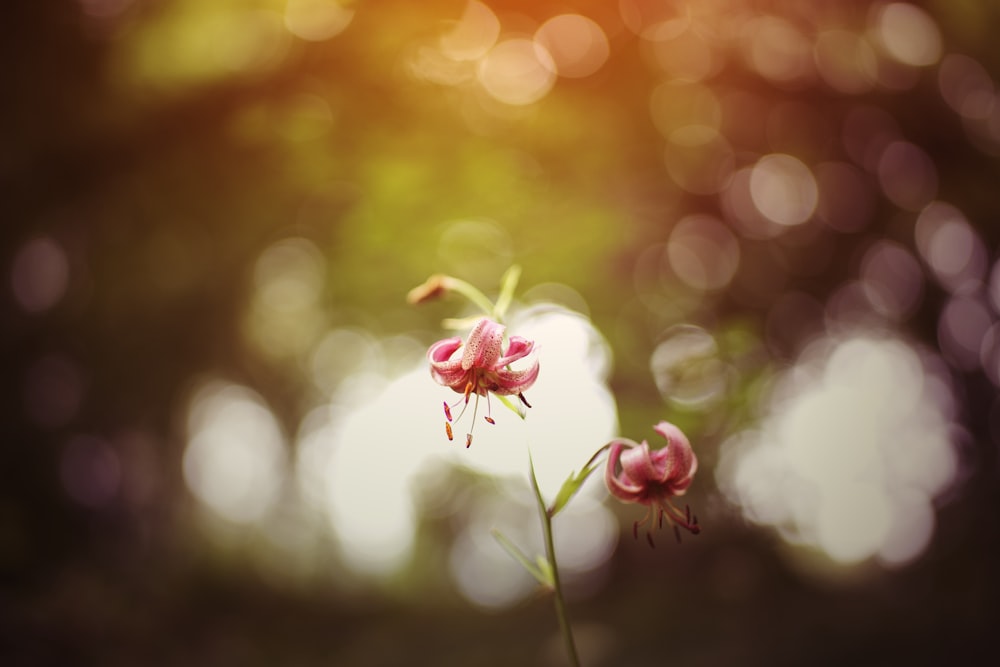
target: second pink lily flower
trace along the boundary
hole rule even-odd
[[[611,442],[606,470],[606,484],[612,495],[625,502],[645,505],[648,509],[643,518],[635,522],[633,532],[637,536],[639,526],[648,524],[647,538],[652,546],[651,528],[658,517],[660,523],[665,517],[674,527],[675,533],[680,539],[679,526],[697,535],[701,530],[696,519],[687,507],[683,512],[673,504],[672,498],[684,495],[691,483],[698,466],[698,462],[688,439],[678,427],[664,420],[652,428],[668,441],[665,447],[653,451],[645,440],[640,445],[628,439],[619,439]]]

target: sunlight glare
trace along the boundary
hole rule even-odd
[[[555,83],[557,67],[549,53],[536,42],[523,38],[510,38],[495,45],[483,58],[479,63],[477,78],[487,93],[495,99],[506,104],[517,106],[533,104],[547,95]]]
[[[563,14],[549,19],[539,27],[534,36],[535,41],[549,53],[559,76],[570,78],[581,78],[589,76],[599,70],[607,60],[610,54],[610,47],[606,36],[601,28],[595,21],[579,14]]]
[[[188,441],[183,457],[183,473],[188,486],[197,499],[218,515],[236,524],[252,524],[263,518],[276,502],[284,481],[286,462],[285,439],[277,422],[262,397],[247,387],[220,381],[213,381],[206,384],[193,394],[188,408]]]
[[[761,158],[753,168],[750,179],[750,190],[753,202],[760,213],[779,225],[790,226],[801,224],[811,217],[816,207],[818,199],[818,190],[814,176],[808,167],[798,159],[788,154],[771,154]]]
[[[904,64],[916,67],[932,65],[940,58],[942,46],[940,33],[932,17],[924,10],[913,4],[901,2],[894,2],[879,8],[875,14],[874,29],[885,50],[894,58]]]
[[[938,398],[942,378],[932,354],[898,339],[856,332],[844,338],[825,338],[811,345],[774,386],[771,411],[757,431],[746,431],[725,442],[716,476],[722,490],[753,521],[778,527],[786,540],[819,548],[838,564],[854,564],[875,557],[888,567],[916,559],[930,540],[934,521],[933,500],[952,483],[957,471],[957,455],[951,439],[950,401]]]
[[[501,31],[500,23],[494,12],[486,5],[474,0],[467,3],[461,16],[448,32],[440,37],[440,50],[447,57],[456,61],[474,61],[484,56],[496,43]]]
[[[308,41],[322,41],[332,38],[346,29],[353,19],[355,10],[347,6],[340,0],[287,0],[284,18],[286,28],[298,37]]]

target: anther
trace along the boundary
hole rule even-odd
[[[443,405],[445,414],[448,421],[449,422],[453,421],[453,420],[450,408],[447,402],[444,402]]]
[[[681,541],[681,534],[679,528],[675,523],[673,527],[676,540],[679,544]]]
[[[446,422],[445,425],[446,433],[449,440],[450,441],[454,440],[453,439],[453,431],[450,423]]]
[[[638,540],[638,531],[639,521],[635,521],[633,525],[633,533],[634,539]]]
[[[494,424],[495,426],[495,420],[491,417],[487,415],[487,416],[484,417],[485,421],[491,424]]]
[[[647,534],[647,540],[651,548],[655,548],[655,545],[650,531],[647,531],[646,536]]]
[[[521,401],[526,407],[530,408],[532,407],[528,402],[524,396],[523,393],[518,393],[518,396]]]
[[[472,433],[467,433],[466,442],[466,448],[468,448],[471,446],[472,438]]]

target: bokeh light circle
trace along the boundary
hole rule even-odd
[[[285,440],[277,421],[261,396],[247,387],[215,380],[206,384],[192,396],[188,413],[188,441],[183,457],[184,478],[193,494],[218,516],[237,524],[250,524],[261,520],[276,502],[284,480],[286,461]]]
[[[818,199],[818,190],[815,178],[809,168],[797,158],[784,154],[771,154],[761,158],[753,168],[750,178],[750,191],[753,202],[759,212],[770,220],[780,225],[789,226],[801,224],[811,217],[816,207]]]
[[[933,19],[926,11],[916,5],[906,2],[894,2],[878,8],[875,13],[874,28],[881,43],[888,54],[903,64],[918,67],[932,65],[940,58],[942,48],[940,32]]]
[[[951,434],[950,398],[933,357],[899,339],[877,336],[858,330],[841,337],[819,338],[802,353],[794,366],[779,376],[772,393],[770,411],[758,430],[746,431],[724,443],[716,475],[721,489],[754,522],[775,526],[787,541],[820,549],[834,562],[847,566],[875,558],[889,567],[904,564],[919,556],[930,540],[934,525],[933,500],[953,482],[959,465]]]
[[[695,409],[705,408],[723,395],[730,379],[730,369],[719,357],[719,349],[714,337],[705,329],[692,325],[676,325],[665,332],[651,355],[649,363],[652,376],[661,395],[665,401]]]
[[[549,54],[556,73],[560,76],[571,78],[583,78],[595,73],[605,64],[611,52],[608,39],[600,25],[591,19],[579,14],[563,14],[549,19],[542,24],[535,33],[534,40]]]
[[[499,101],[511,105],[520,106],[534,103],[545,97],[552,88],[555,82],[557,66],[547,51],[533,40],[522,38],[511,38],[497,44],[480,60],[477,75],[479,82],[490,96]]]
[[[739,242],[729,228],[717,219],[708,215],[693,215],[680,220],[671,232],[667,248],[667,256],[674,272],[688,286],[701,291],[715,291],[728,286],[739,266],[740,258]]]
[[[67,254],[60,244],[48,237],[38,237],[28,241],[19,248],[12,262],[10,278],[13,295],[20,306],[29,313],[38,313],[51,309],[62,299],[68,287],[70,274]]]

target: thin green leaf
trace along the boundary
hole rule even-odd
[[[542,584],[550,588],[555,588],[554,577],[554,571],[548,559],[542,555],[538,555],[536,558],[537,567],[545,579]]]
[[[491,533],[503,549],[543,586],[552,587],[553,581],[551,568],[548,563],[543,557],[539,556],[537,564],[532,562],[527,555],[522,552],[517,546],[497,529],[492,529]],[[544,565],[540,562],[544,560]]]
[[[579,474],[571,473],[561,487],[555,499],[552,504],[547,510],[549,516],[553,517],[561,511],[576,494],[592,473],[597,469],[597,465],[590,465],[582,470]]]
[[[521,273],[521,267],[518,265],[511,265],[501,278],[500,291],[497,301],[494,307],[494,315],[501,321],[512,301]]]
[[[495,394],[493,395],[506,407],[515,413],[522,419],[526,419],[526,413],[519,404],[512,402],[507,396]]]
[[[599,466],[597,461],[600,456],[609,446],[605,445],[598,450],[587,462],[579,474],[572,472],[563,484],[552,504],[547,510],[548,516],[553,517],[565,507],[568,503],[576,494],[588,478]]]

